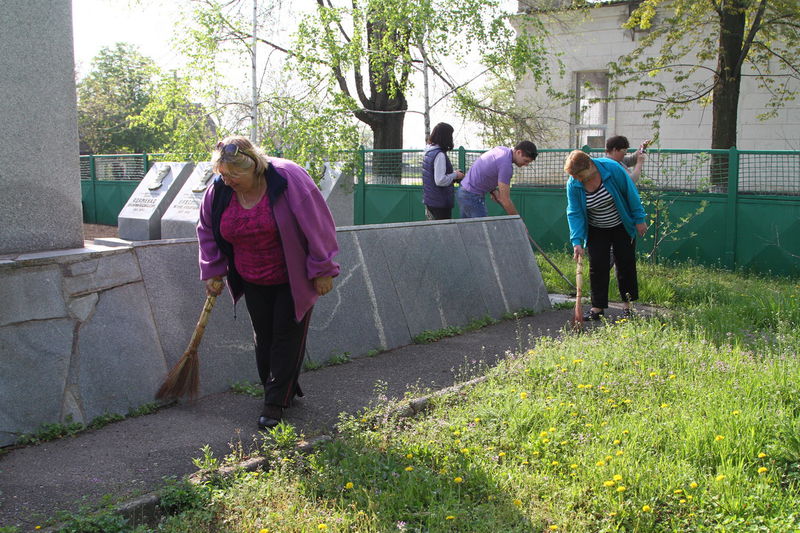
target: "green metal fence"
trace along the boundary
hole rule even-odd
[[[691,260],[701,264],[794,276],[800,275],[800,151],[747,151],[734,149],[728,150],[650,150],[638,185],[652,225],[637,249],[655,261]],[[383,151],[363,150],[361,154],[361,173],[356,177],[355,224],[372,224],[424,220],[424,208],[421,202],[421,150]],[[563,164],[568,149],[541,150],[535,163],[523,168],[515,168],[511,196],[532,236],[546,249],[569,249]],[[450,154],[456,168],[466,169],[482,152],[458,148]],[[489,215],[505,214],[497,204],[489,202]],[[587,149],[594,156],[603,155],[601,150]]]

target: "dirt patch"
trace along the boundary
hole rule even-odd
[[[84,234],[84,240],[91,241],[98,238],[114,238],[118,237],[118,229],[116,226],[112,226],[93,224],[83,224]]]

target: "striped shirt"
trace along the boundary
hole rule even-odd
[[[595,192],[586,192],[586,201],[589,225],[601,228],[612,228],[622,223],[621,218],[614,203],[615,202],[603,183],[600,186]]]

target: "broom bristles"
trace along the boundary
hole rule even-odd
[[[182,397],[188,394],[191,399],[196,398],[199,387],[199,358],[196,350],[188,350],[178,361],[168,374],[163,383],[156,393],[156,399],[160,400],[177,398]]]

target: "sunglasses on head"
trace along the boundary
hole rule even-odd
[[[219,150],[224,157],[232,158],[240,154],[244,155],[256,162],[255,158],[249,154],[244,151],[240,149],[238,145],[232,143],[228,144],[224,144],[223,142],[219,142],[216,146],[216,150]]]

